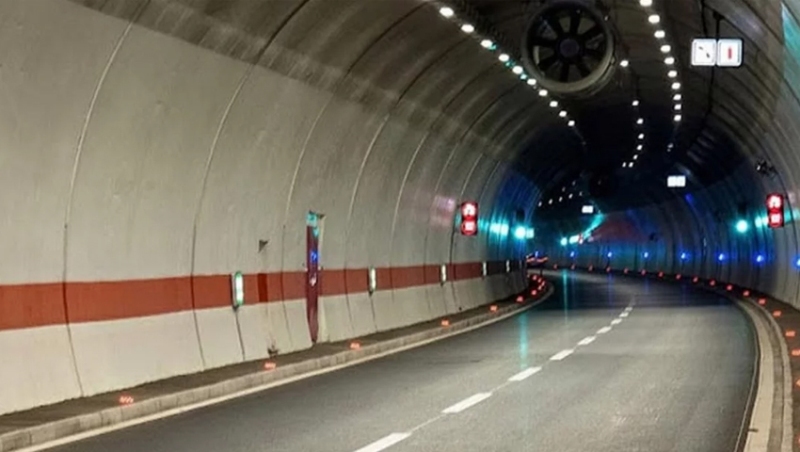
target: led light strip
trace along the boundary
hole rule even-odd
[[[653,0],[639,0],[639,4],[650,12],[648,18],[648,22],[657,28],[653,36],[661,43],[660,50],[664,57],[664,63],[667,67],[667,76],[673,94],[673,121],[678,125],[682,120],[682,95],[681,91],[682,85],[678,78],[679,74],[675,66],[676,60],[672,53],[673,48],[663,28],[660,27],[661,17],[654,11],[653,4]],[[667,151],[672,151],[673,144],[669,143]]]
[[[510,69],[513,74],[532,88],[536,88],[537,84],[536,80],[528,75],[520,64],[514,61],[510,55],[500,49],[496,42],[488,37],[479,33],[474,25],[467,21],[460,18],[454,8],[446,4],[439,3],[439,14],[443,17],[459,25],[462,32],[476,37],[482,48],[491,52],[499,52],[498,59],[506,68]],[[575,129],[576,121],[571,118],[567,110],[563,109],[557,100],[553,99],[549,103],[550,107],[558,111],[558,116],[566,121],[568,126],[572,128],[579,135],[578,131]],[[540,88],[538,91],[539,96],[543,98],[549,98],[549,92],[545,89]]]

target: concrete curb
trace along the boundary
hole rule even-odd
[[[512,305],[456,322],[446,327],[435,328],[373,344],[364,345],[359,349],[346,351],[310,360],[289,364],[268,372],[254,373],[209,385],[143,400],[131,405],[119,406],[43,424],[0,435],[0,452],[31,452],[48,448],[115,430],[178,414],[269,389],[278,386],[394,354],[471,331],[509,318],[531,309],[549,298],[555,289],[550,284],[545,294],[535,302],[522,305]]]

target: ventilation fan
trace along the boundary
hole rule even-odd
[[[613,75],[614,45],[614,36],[605,18],[594,6],[592,2],[577,0],[552,0],[540,8],[533,16],[523,37],[522,49],[523,63],[528,71],[542,87],[559,94],[582,96],[594,94],[605,86]]]

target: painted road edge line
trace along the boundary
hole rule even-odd
[[[165,410],[161,410],[102,426],[80,429],[74,433],[66,435],[58,435],[54,437],[18,446],[7,448],[4,436],[20,433],[0,434],[0,451],[27,452],[39,452],[116,431],[174,416],[268,390],[277,387],[325,374],[424,346],[451,337],[468,333],[519,315],[547,301],[554,292],[552,285],[542,298],[535,302],[493,317],[488,320],[404,345],[360,357],[327,367],[282,378],[209,398],[205,398]],[[100,416],[105,416],[104,411],[118,412],[123,408],[138,408],[135,404],[128,407],[115,407],[85,415],[95,418],[100,426]],[[30,429],[23,429],[21,433],[30,437],[36,434],[34,430],[46,428],[53,429],[56,422],[41,425]],[[214,385],[186,391],[187,392],[206,391]],[[67,420],[77,422],[78,416]],[[400,339],[407,339],[415,335],[411,335]],[[166,397],[177,397],[177,393]],[[242,378],[247,378],[256,374],[251,374]],[[457,323],[451,327],[458,327]],[[365,347],[362,351],[369,350]]]
[[[551,361],[558,361],[562,360],[571,355],[574,351],[574,349],[566,349],[568,350],[563,350],[552,356],[550,358]]]
[[[517,382],[522,381],[537,373],[543,369],[540,367],[533,367],[524,370],[516,374],[508,379],[508,381],[513,382]]]
[[[587,337],[578,342],[578,345],[583,346],[589,345],[590,344],[594,341],[596,340],[596,336],[591,336]]]
[[[378,452],[386,449],[406,439],[412,435],[409,433],[393,433],[383,438],[357,450],[356,452]]]
[[[607,333],[612,330],[612,327],[608,326],[607,326],[600,328],[597,332],[597,334],[603,334]]]
[[[617,325],[621,323],[622,321],[623,320],[618,318],[611,321],[611,325]]]
[[[459,413],[491,397],[492,393],[480,393],[476,394],[453,405],[443,410],[442,413],[449,414],[454,414]]]

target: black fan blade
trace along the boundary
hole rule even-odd
[[[566,62],[562,62],[562,64],[559,79],[562,82],[567,82],[569,78],[570,67],[570,63]]]
[[[538,65],[542,72],[545,72],[553,66],[558,60],[558,56],[554,54],[550,56],[541,60],[540,61]]]
[[[565,32],[560,22],[559,18],[551,15],[552,16],[547,16],[544,20],[556,34],[559,38],[563,37]]]
[[[541,36],[535,36],[531,41],[531,45],[536,46],[542,47],[555,48],[557,43],[556,39],[551,39]]]
[[[591,71],[586,63],[582,58],[581,61],[580,59],[576,65],[576,66],[581,76],[584,77],[588,76],[591,72]]]
[[[585,50],[585,54],[591,57],[592,57],[598,61],[602,60],[604,54],[600,49],[586,48]]]
[[[570,25],[569,34],[575,37],[578,33],[582,19],[581,14],[581,9],[575,9],[570,12]]]
[[[590,40],[597,36],[603,35],[603,29],[601,25],[595,24],[594,26],[582,34],[580,35],[581,39],[585,42]]]

